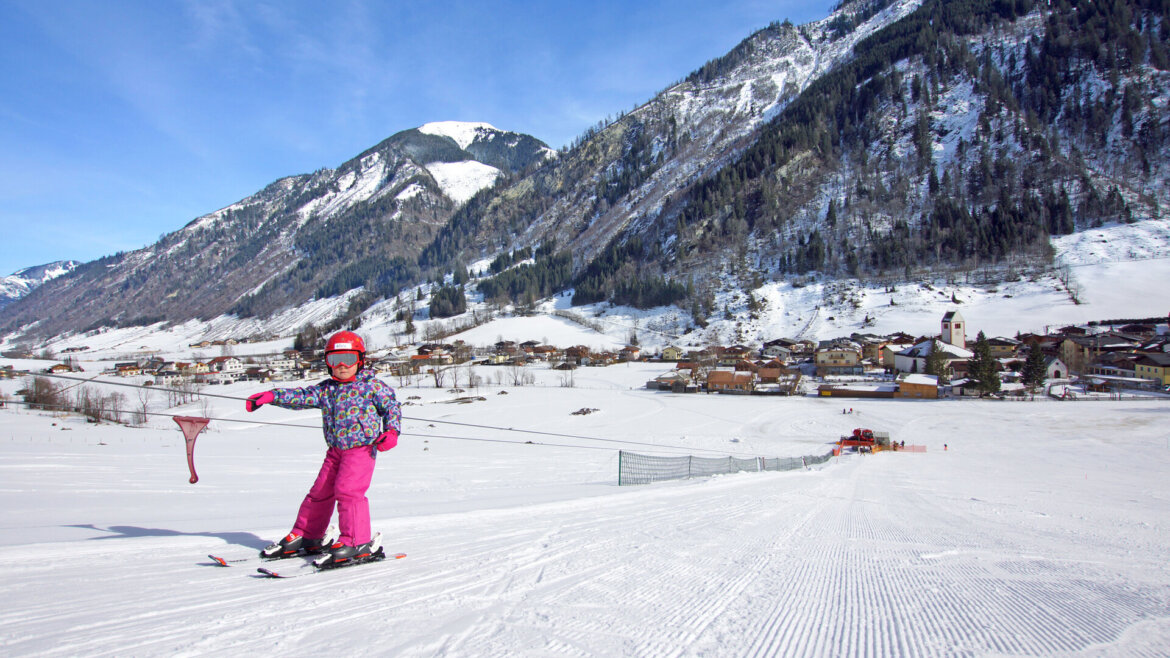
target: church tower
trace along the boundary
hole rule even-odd
[[[946,343],[966,350],[965,337],[965,322],[961,314],[957,311],[949,311],[943,316],[942,323],[941,340]]]

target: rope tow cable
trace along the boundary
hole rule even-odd
[[[766,457],[752,453],[681,446],[666,445],[628,440],[613,439],[516,428],[484,425],[454,421],[420,418],[403,415],[401,419],[418,422],[446,424],[474,428],[540,435],[562,438],[651,447],[661,451],[679,450],[691,452],[703,452],[721,455],[737,455],[751,457]],[[34,373],[27,371],[11,371],[26,376],[54,378],[105,385],[109,385],[223,399],[242,402],[247,398],[237,396],[152,386],[147,386],[125,382],[101,381],[51,373]],[[223,418],[210,418],[217,421],[298,427],[313,427],[303,425],[262,421],[229,419]],[[555,445],[553,444],[533,444],[537,445]]]

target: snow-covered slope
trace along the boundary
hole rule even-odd
[[[901,331],[916,335],[937,335],[941,316],[949,310],[962,310],[974,334],[981,330],[988,336],[1012,336],[1022,332],[1043,332],[1045,328],[1127,318],[1164,317],[1170,309],[1170,299],[1162,282],[1170,279],[1170,220],[1153,220],[1134,225],[1111,225],[1054,240],[1058,261],[1070,265],[1042,275],[988,285],[965,280],[959,275],[893,286],[846,280],[768,283],[751,293],[761,305],[753,314],[746,292],[719,295],[716,307],[728,310],[714,318],[706,329],[694,331],[690,314],[672,306],[645,311],[602,304],[573,308],[567,295],[543,302],[536,317],[502,318],[449,337],[484,347],[501,340],[534,340],[562,347],[577,345],[609,350],[627,344],[634,335],[645,349],[656,350],[668,345],[701,347],[709,344],[758,343],[780,337],[828,339],[855,333],[886,334]],[[324,324],[347,306],[352,295],[314,301],[266,319],[223,316],[210,321],[193,320],[171,326],[158,325],[61,335],[38,346],[58,350],[85,345],[96,359],[150,353],[190,359],[190,344],[206,340],[263,336],[267,339],[235,348],[237,353],[269,353],[291,346],[293,336],[307,323]],[[373,306],[364,316],[361,330],[375,348],[384,350],[408,342],[403,321],[397,320],[396,299]],[[416,321],[416,337],[425,336],[433,327],[452,326],[467,319],[428,320],[421,316]],[[551,314],[564,311],[580,319],[579,323]],[[473,301],[472,307],[482,315],[488,306]],[[0,349],[12,349],[12,338],[0,343]],[[977,271],[966,275],[977,280]]]
[[[3,611],[0,615],[0,644],[10,656],[377,654],[401,656],[890,656],[1011,655],[1162,656],[1170,642],[1170,569],[1165,562],[1169,471],[1162,402],[860,402],[851,416],[828,400],[661,394],[632,389],[656,372],[651,367],[623,366],[583,370],[575,388],[564,388],[550,370],[533,387],[478,388],[482,401],[453,405],[445,388],[396,386],[408,420],[398,448],[381,454],[370,494],[374,526],[401,559],[285,581],[258,580],[252,566],[213,567],[207,553],[247,556],[286,532],[323,453],[317,412],[266,408],[248,415],[239,400],[219,399],[166,412],[216,417],[195,447],[200,483],[189,485],[182,439],[169,417],[154,417],[146,429],[94,424],[44,413],[0,408],[0,508]],[[928,452],[842,457],[807,472],[749,473],[637,487],[616,487],[617,448],[684,453],[702,449],[771,456],[823,453],[829,441],[859,425],[881,429]],[[217,386],[216,394],[239,398],[259,390],[255,385]],[[483,426],[551,431],[560,437],[519,434]],[[302,428],[229,421],[287,422]],[[10,394],[18,382],[0,381],[0,390]]]
[[[426,167],[444,193],[459,205],[465,203],[479,191],[494,184],[502,173],[499,169],[472,160],[453,163],[438,162],[427,164]]]
[[[424,124],[418,128],[419,132],[426,134],[448,137],[454,140],[462,149],[466,150],[478,139],[484,139],[500,131],[490,124],[482,122],[440,121]]]
[[[5,277],[0,278],[0,309],[26,295],[32,290],[48,281],[68,273],[77,267],[80,263],[71,260],[69,261],[59,261],[40,266],[25,268]]]

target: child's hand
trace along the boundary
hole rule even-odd
[[[247,411],[252,412],[261,406],[274,402],[274,394],[270,391],[266,391],[261,393],[255,394],[247,398],[245,405]]]
[[[398,440],[398,433],[395,429],[390,429],[381,434],[375,442],[378,451],[386,451],[396,447]]]

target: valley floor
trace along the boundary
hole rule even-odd
[[[201,482],[188,485],[182,438],[166,418],[145,429],[129,429],[10,409],[0,410],[0,559],[7,565],[0,586],[0,651],[11,656],[121,655],[367,654],[405,656],[772,656],[1163,655],[1170,644],[1170,536],[1165,511],[1170,503],[1170,406],[1165,402],[1030,403],[870,401],[843,415],[839,401],[659,394],[632,387],[645,374],[616,370],[571,388],[537,387],[479,391],[484,402],[445,405],[441,390],[399,390],[409,420],[400,447],[383,455],[371,494],[375,523],[390,550],[408,558],[290,580],[261,580],[248,567],[212,567],[207,552],[247,554],[284,533],[320,461],[320,430],[215,421],[196,447]],[[733,475],[636,487],[616,487],[616,448],[588,437],[782,456],[822,453],[829,441],[859,425],[890,431],[895,440],[927,446],[926,454],[892,453],[839,457],[811,471]],[[222,399],[207,416],[315,425],[314,412],[245,413]],[[578,437],[559,439],[439,424],[439,420],[557,432]],[[584,417],[570,414],[583,406],[600,410]]]

